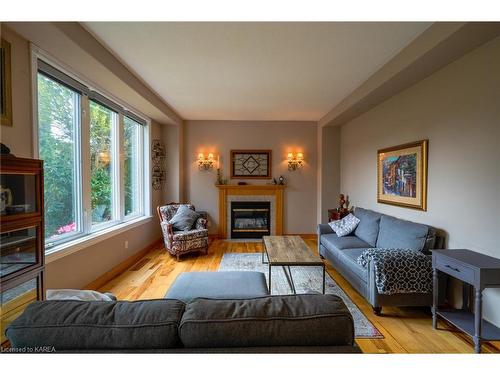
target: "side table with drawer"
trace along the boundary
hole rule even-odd
[[[461,249],[459,250],[433,250],[432,254],[433,274],[433,305],[432,309],[433,317],[433,328],[437,329],[437,318],[441,317],[472,337],[474,344],[475,353],[481,353],[481,341],[500,341],[500,328],[482,319],[482,291],[487,288],[500,288],[500,259],[495,258],[469,250]],[[438,286],[439,273],[447,274],[463,282],[463,303],[461,309],[438,309]],[[469,310],[469,286],[473,287],[475,292],[474,307],[474,313]]]

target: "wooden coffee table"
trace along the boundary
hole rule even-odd
[[[268,277],[269,281],[269,291],[271,294],[271,268],[274,266],[281,266],[287,278],[287,280],[294,294],[296,294],[296,291],[290,267],[293,266],[319,266],[323,268],[322,291],[325,295],[325,264],[319,256],[311,251],[307,245],[300,236],[263,236],[263,243],[262,262],[269,265]],[[267,254],[268,262],[265,262],[264,256],[265,252]]]

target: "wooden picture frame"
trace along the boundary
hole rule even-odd
[[[0,124],[6,126],[13,126],[12,111],[12,94],[11,61],[11,44],[2,38],[1,40],[0,57]]]
[[[231,179],[272,179],[272,150],[230,150],[231,170]]]
[[[427,210],[427,196],[428,140],[423,140],[378,150],[377,155],[377,202],[425,211]]]

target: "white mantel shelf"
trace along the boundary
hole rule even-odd
[[[219,238],[223,239],[228,238],[227,227],[227,214],[228,196],[248,196],[271,195],[275,197],[275,209],[273,215],[275,215],[275,235],[283,235],[283,195],[286,185],[248,185],[216,185],[219,190],[219,217],[218,228]]]

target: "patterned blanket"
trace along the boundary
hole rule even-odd
[[[365,268],[368,267],[369,262],[373,262],[375,273],[375,281],[378,293],[383,294],[410,293],[428,293],[432,291],[432,261],[431,257],[418,251],[401,249],[387,249],[375,248],[364,251],[357,259],[357,263]]]

